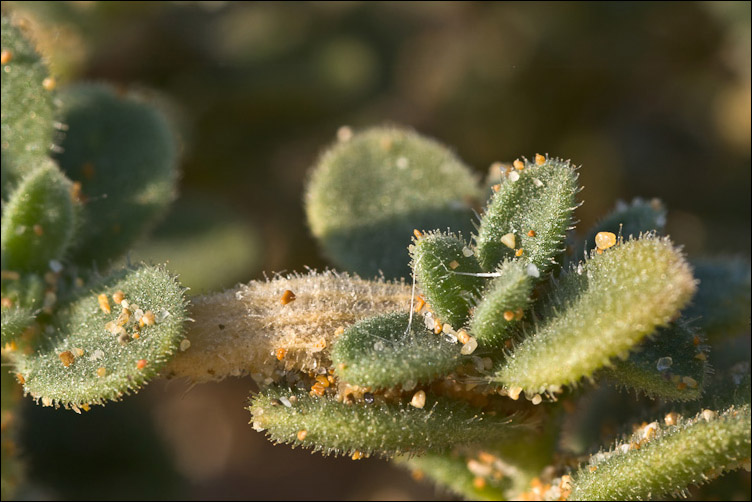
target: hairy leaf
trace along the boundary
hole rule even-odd
[[[476,475],[468,469],[468,462],[478,462],[459,452],[452,452],[448,453],[431,453],[406,459],[400,459],[401,462],[405,462],[407,467],[411,469],[415,478],[421,478],[427,476],[439,485],[468,500],[484,500],[488,501],[501,500],[507,500],[505,490],[508,480],[503,478],[496,479],[492,478],[487,480]],[[482,470],[486,467],[479,463]],[[488,470],[492,471],[489,465]]]
[[[183,289],[172,275],[160,267],[144,266],[136,270],[125,270],[90,288],[89,292],[60,312],[55,321],[53,335],[42,343],[36,352],[17,361],[17,370],[25,380],[24,391],[45,405],[60,405],[74,409],[91,404],[102,404],[107,400],[117,400],[124,394],[136,391],[155,375],[176,350],[183,336],[183,324],[186,316]],[[113,301],[113,293],[122,292],[128,307],[129,315],[124,314],[126,307]]]
[[[27,309],[16,307],[7,308],[2,307],[2,329],[1,333],[2,337],[2,344],[4,345],[14,340],[33,322],[35,317],[33,313]]]
[[[504,341],[510,338],[518,325],[523,311],[528,307],[535,280],[529,273],[528,268],[531,264],[526,265],[522,262],[516,261],[503,261],[497,271],[499,275],[489,284],[475,310],[470,323],[470,330],[480,345],[495,347],[500,347]]]
[[[343,380],[352,384],[377,388],[387,388],[411,383],[412,388],[416,384],[425,383],[436,377],[451,372],[460,362],[460,347],[425,328],[422,316],[415,316],[408,330],[409,313],[394,313],[372,317],[359,322],[347,329],[335,342],[331,355],[336,374]]]
[[[85,222],[76,241],[75,258],[88,266],[94,260],[101,265],[124,252],[146,229],[150,228],[175,196],[177,145],[166,119],[155,107],[132,97],[121,97],[105,85],[85,84],[67,89],[61,96],[63,104],[63,119],[69,128],[62,145],[63,152],[57,156],[61,167],[70,178],[81,183],[81,196],[85,202],[83,211]]]
[[[494,194],[482,219],[476,239],[478,259],[484,271],[492,271],[505,259],[513,259],[519,255],[522,260],[536,265],[542,273],[548,271],[563,248],[565,233],[571,224],[577,188],[577,175],[570,163],[556,159],[546,159],[540,163],[525,162],[522,170],[512,169],[500,185],[498,193]]]
[[[450,324],[453,328],[460,329],[466,322],[470,309],[474,304],[484,286],[485,280],[477,275],[481,270],[471,249],[461,240],[454,235],[434,232],[419,237],[409,248],[412,259],[412,265],[415,277],[431,308],[441,322]]]
[[[351,454],[358,452],[368,455],[375,453],[389,455],[400,453],[416,453],[445,450],[454,444],[478,442],[500,437],[514,430],[509,417],[484,412],[462,401],[428,395],[424,408],[410,406],[408,400],[388,401],[378,398],[371,404],[362,401],[349,404],[339,402],[328,396],[321,397],[311,396],[308,391],[275,386],[256,394],[252,399],[249,409],[253,416],[254,429],[266,430],[269,438],[278,443],[289,443],[329,454]]]
[[[654,422],[655,428],[649,426],[649,433],[644,426],[628,441],[616,446],[610,452],[597,455],[592,458],[589,466],[580,469],[573,478],[570,500],[643,500],[662,497],[678,493],[691,485],[702,484],[721,475],[727,471],[749,466],[750,450],[750,405],[746,404],[740,407],[732,407],[720,413],[709,410],[705,410],[689,420],[679,417],[677,425],[662,425],[663,420]]]
[[[648,339],[643,341],[625,361],[617,360],[612,367],[606,370],[606,374],[614,378],[618,383],[644,393],[650,397],[660,397],[667,400],[687,401],[699,398],[703,390],[705,377],[708,370],[706,362],[706,348],[702,343],[702,339],[696,330],[690,328],[685,321],[680,320],[670,326],[660,329]]]
[[[48,156],[53,142],[55,113],[54,98],[54,80],[50,79],[47,68],[31,42],[4,14],[2,20],[2,48],[4,60],[0,74],[2,81],[1,117],[2,139],[2,195],[5,199],[25,175],[37,168]]]
[[[609,232],[622,235],[624,239],[639,237],[640,233],[654,232],[662,236],[666,223],[666,209],[659,199],[653,199],[646,201],[641,198],[636,198],[629,204],[619,201],[615,209],[593,226],[587,234],[585,241],[591,250],[595,245],[595,235],[600,232]]]
[[[684,315],[689,319],[695,320],[711,341],[718,341],[736,336],[750,328],[750,308],[751,296],[749,263],[738,258],[728,259],[706,259],[693,262],[695,274],[699,281],[698,291]]]
[[[50,260],[60,260],[72,242],[75,228],[76,213],[71,195],[71,183],[50,160],[46,159],[41,167],[27,176],[13,193],[3,212],[0,233],[2,249],[2,269],[44,273],[48,269]]]
[[[471,230],[472,206],[481,192],[471,171],[447,148],[410,130],[391,127],[379,127],[366,130],[334,145],[322,155],[312,173],[306,196],[306,211],[311,230],[321,243],[326,254],[338,265],[365,276],[373,276],[381,270],[388,278],[409,275],[407,248],[414,229],[425,230],[450,228],[455,231],[464,231],[467,236]]]
[[[623,355],[650,333],[674,319],[691,298],[696,286],[689,266],[682,255],[667,239],[647,236],[641,239],[628,241],[599,255],[594,254],[587,262],[566,274],[555,286],[555,292],[536,331],[519,345],[497,373],[496,379],[509,388],[519,388],[530,394],[558,391],[562,386],[574,384],[584,377],[589,377],[597,369],[609,365],[612,358]]]

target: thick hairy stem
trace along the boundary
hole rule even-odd
[[[329,271],[302,275],[279,276],[267,281],[255,281],[224,292],[205,296],[194,299],[189,314],[195,322],[189,323],[187,337],[191,345],[179,354],[167,365],[164,375],[168,377],[184,377],[199,382],[246,374],[253,374],[268,377],[281,365],[288,369],[311,370],[330,363],[329,348],[334,340],[345,328],[364,318],[391,311],[407,311],[410,307],[411,289],[403,282],[389,282],[382,280],[365,280],[358,277]]]

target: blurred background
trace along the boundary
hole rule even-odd
[[[263,272],[301,270],[328,266],[306,228],[302,197],[307,171],[343,124],[356,129],[390,123],[407,125],[448,145],[482,177],[491,163],[542,153],[568,158],[579,166],[585,204],[577,210],[580,234],[623,199],[660,197],[669,208],[668,232],[692,257],[721,255],[750,256],[750,2],[639,3],[313,2],[3,2],[3,9],[29,24],[59,83],[87,80],[104,81],[147,93],[167,112],[179,132],[182,152],[180,197],[161,225],[131,253],[131,260],[166,261],[195,295],[263,277]],[[274,446],[247,425],[250,415],[244,408],[253,383],[248,378],[189,388],[184,382],[156,381],[135,397],[81,416],[26,404],[20,451],[27,461],[29,485],[18,495],[28,499],[399,499],[452,498],[383,461],[324,458],[284,446]]]

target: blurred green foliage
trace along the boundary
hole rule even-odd
[[[184,139],[183,186],[229,201],[249,220],[261,226],[269,245],[261,269],[292,269],[324,263],[304,226],[301,196],[306,171],[343,123],[358,128],[384,122],[404,123],[457,148],[459,155],[482,174],[493,161],[507,161],[537,152],[568,156],[585,167],[581,172],[587,204],[577,212],[583,230],[612,208],[614,199],[659,196],[672,211],[668,232],[691,252],[750,252],[749,222],[750,187],[750,127],[749,2],[649,3],[445,3],[433,4],[346,2],[278,3],[214,2],[5,2],[39,23],[43,48],[48,46],[52,68],[62,82],[83,77],[151,87],[170,97],[181,112]]]

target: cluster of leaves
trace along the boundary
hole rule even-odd
[[[542,156],[493,167],[486,184],[491,198],[477,223],[472,218],[486,192],[459,158],[439,143],[398,128],[378,128],[355,134],[343,127],[337,144],[323,155],[311,178],[306,201],[310,227],[334,262],[361,275],[413,276],[411,305],[397,306],[404,295],[403,283],[364,280],[334,273],[277,279],[195,301],[196,325],[184,340],[186,305],[183,287],[162,267],[142,265],[108,271],[110,261],[123,255],[174,198],[176,144],[164,116],[141,98],[102,85],[78,84],[60,92],[23,30],[2,17],[2,355],[26,393],[44,405],[81,411],[137,390],[178,352],[192,346],[195,375],[215,375],[214,366],[202,367],[210,351],[232,350],[240,356],[222,359],[228,374],[259,373],[262,389],[251,401],[254,428],[267,431],[273,440],[355,458],[372,455],[392,456],[467,497],[642,498],[678,492],[736,468],[750,466],[749,360],[709,378],[710,347],[748,325],[749,266],[739,262],[702,262],[695,270],[703,284],[690,306],[697,282],[685,257],[663,233],[666,216],[661,203],[640,201],[618,207],[579,243],[570,236],[578,188],[576,171],[569,162]],[[612,382],[660,400],[659,420],[644,424],[606,451],[582,458],[559,452],[568,409],[583,380]],[[3,371],[3,424],[14,405],[13,383]],[[3,438],[3,496],[18,472],[4,457],[11,449]],[[289,290],[278,300],[282,285],[299,284],[299,299]],[[302,352],[294,358],[275,345],[282,342]],[[241,346],[253,352],[254,359],[242,358]]]
[[[532,497],[586,499],[648,498],[676,493],[740,467],[750,468],[750,394],[748,361],[733,379],[710,378],[708,333],[713,324],[739,329],[749,314],[736,306],[749,302],[749,268],[736,263],[703,265],[704,275],[727,279],[724,303],[706,288],[715,286],[709,278],[689,311],[685,309],[698,288],[690,263],[663,232],[667,214],[659,200],[620,205],[589,232],[584,243],[570,238],[578,188],[576,170],[569,162],[536,154],[534,159],[492,166],[489,182],[491,196],[469,241],[456,231],[467,229],[459,218],[473,210],[473,195],[480,193],[468,169],[444,147],[405,129],[377,128],[357,134],[342,129],[339,142],[322,156],[312,176],[306,202],[311,227],[332,259],[367,275],[378,269],[400,273],[394,263],[412,233],[410,251],[414,296],[408,310],[374,315],[342,330],[330,350],[330,364],[302,373],[288,372],[284,382],[269,385],[251,400],[254,429],[265,430],[272,440],[335,454],[392,456],[468,498]],[[579,457],[559,451],[562,422],[583,380],[610,382],[657,399],[662,407],[648,411],[660,414],[597,455]],[[721,387],[724,399],[702,400],[703,388]],[[714,332],[716,342],[733,334]],[[450,224],[448,231],[425,230]],[[567,244],[585,259],[566,252]]]
[[[182,340],[186,306],[183,287],[163,267],[142,265],[107,271],[112,260],[120,256],[151,226],[175,197],[177,144],[166,119],[154,106],[136,97],[101,84],[77,84],[61,91],[23,29],[2,16],[2,202],[2,350],[4,367],[8,365],[26,393],[46,406],[62,406],[80,412],[138,389],[146,380],[157,373]],[[3,498],[12,487],[15,470],[6,478],[6,431],[4,425],[3,456]],[[5,405],[7,371],[3,374],[3,410],[12,413],[12,404]]]

